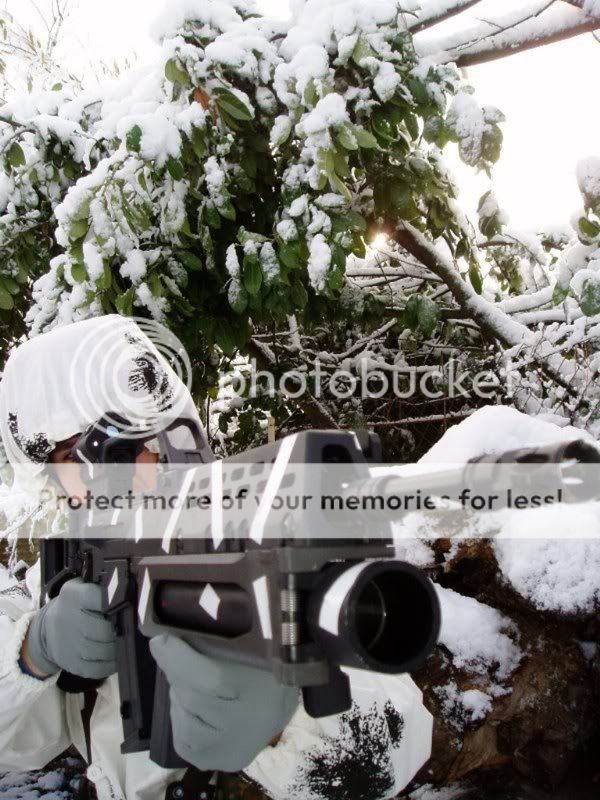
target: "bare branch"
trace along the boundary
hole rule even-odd
[[[449,420],[454,420],[463,419],[472,415],[477,409],[472,409],[459,412],[449,412],[444,414],[440,414],[421,417],[405,418],[393,421],[379,422],[367,422],[368,428],[403,428],[411,425],[422,424],[428,424],[434,422],[441,422]]]
[[[560,0],[560,4],[544,2],[530,7],[527,14],[521,12],[509,14],[495,20],[483,21],[467,31],[457,32],[442,38],[423,41],[417,40],[417,50],[422,55],[428,55],[441,63],[455,62],[459,66],[465,67],[487,62],[573,37],[600,28],[600,13],[592,16]]]
[[[408,24],[408,28],[414,34],[418,33],[441,23],[457,15],[481,2],[481,0],[446,0],[445,4],[436,3],[433,8],[430,9],[426,6],[419,12],[416,19]]]

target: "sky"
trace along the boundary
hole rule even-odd
[[[508,119],[503,126],[505,139],[502,157],[493,174],[493,185],[501,206],[508,214],[511,226],[526,229],[568,222],[582,205],[573,170],[579,160],[590,155],[600,156],[600,109],[594,89],[600,69],[600,44],[589,34],[563,43],[552,45],[468,70],[468,80],[475,88],[478,99],[502,109]],[[91,72],[90,61],[121,62],[135,52],[138,64],[152,59],[157,47],[148,34],[148,28],[167,0],[72,0],[73,10],[67,26],[62,57],[77,73]],[[485,176],[476,176],[458,160],[453,145],[445,150],[461,189],[461,202],[468,211],[473,212],[479,196],[491,186]],[[477,9],[477,16],[523,7],[521,0],[485,0]],[[6,8],[20,18],[35,20],[35,13],[28,0],[5,0]],[[284,16],[288,13],[287,0],[258,0],[263,12]],[[444,32],[474,23],[476,15],[472,9],[447,23]],[[41,9],[49,7],[52,0],[37,0]]]

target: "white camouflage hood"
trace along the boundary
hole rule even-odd
[[[186,416],[200,423],[197,411],[187,388],[151,340],[132,319],[113,314],[63,326],[24,342],[14,349],[7,360],[0,384],[0,431],[6,459],[15,469],[15,482],[22,489],[31,490],[56,444],[78,433],[107,413],[113,412],[121,415],[133,423],[150,425],[158,431],[179,417]]]

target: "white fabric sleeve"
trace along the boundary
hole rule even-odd
[[[27,770],[40,769],[64,751],[70,744],[67,729],[64,693],[56,686],[58,674],[42,681],[23,673],[18,662],[22,644],[26,635],[30,620],[35,611],[24,613],[16,620],[0,609],[0,770]]]
[[[343,714],[317,719],[310,718],[301,705],[284,731],[278,745],[264,749],[245,771],[245,775],[275,800],[379,800],[394,797],[407,785],[430,757],[433,719],[422,703],[422,693],[408,675],[386,676],[359,670],[347,669],[351,681],[353,707]]]

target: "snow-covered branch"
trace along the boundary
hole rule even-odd
[[[425,5],[416,16],[413,20],[408,23],[408,28],[415,34],[428,29],[445,21],[480,3],[482,0],[436,0]]]
[[[475,26],[443,36],[416,37],[415,42],[420,55],[427,56],[440,63],[454,62],[463,67],[475,65],[562,40],[600,28],[600,8],[590,4],[584,6],[585,10],[554,0],[544,0],[544,2],[531,3],[523,10],[515,11],[494,19],[482,20]]]
[[[397,243],[439,276],[447,285],[454,299],[464,313],[465,317],[475,322],[486,337],[499,342],[506,348],[516,353],[524,349],[529,350],[532,359],[550,379],[554,381],[568,393],[573,394],[581,377],[579,367],[553,352],[551,345],[537,334],[531,332],[527,326],[512,318],[497,306],[476,293],[472,287],[463,279],[453,261],[438,248],[422,233],[408,223],[402,223],[395,233],[395,239]]]

